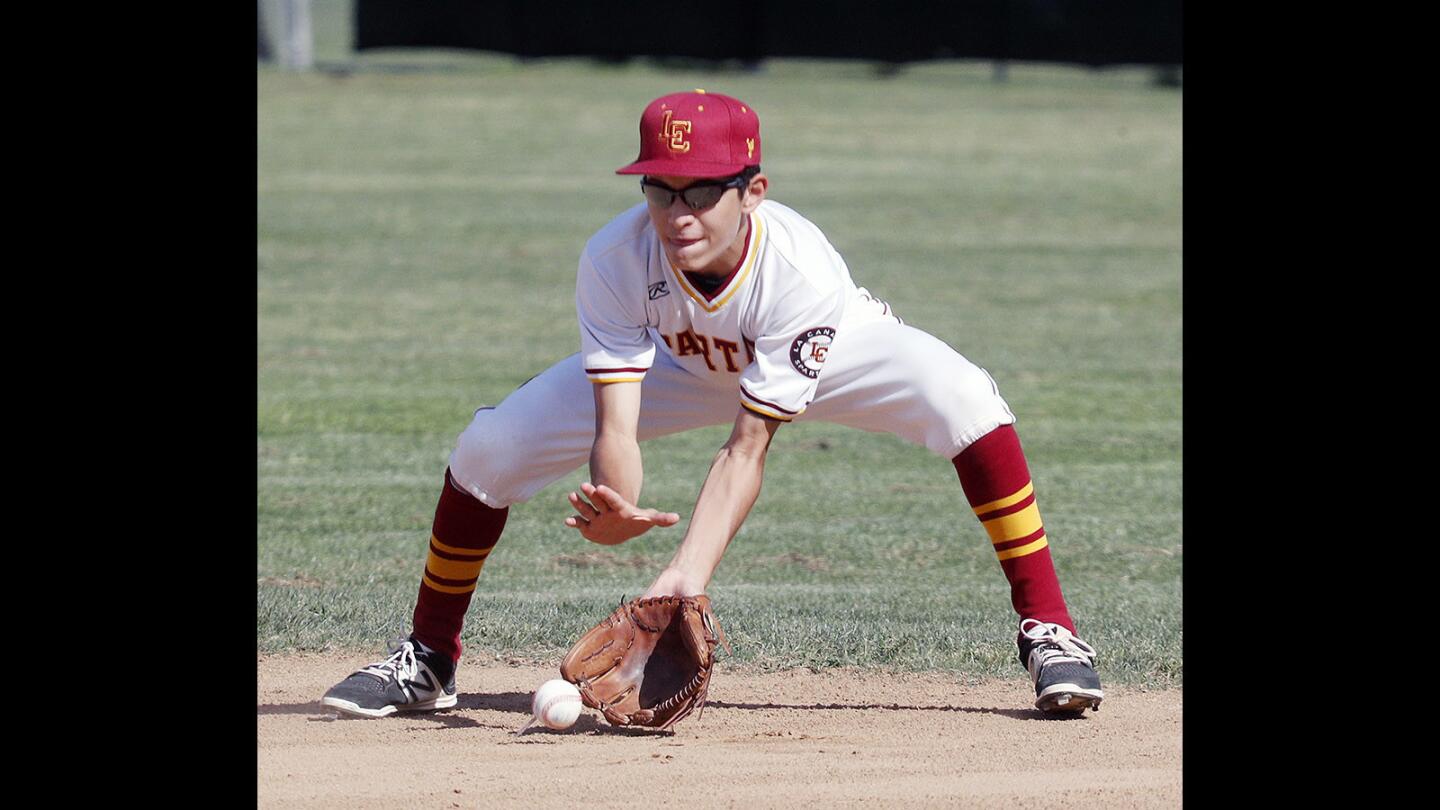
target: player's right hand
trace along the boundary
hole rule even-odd
[[[565,519],[565,525],[575,528],[589,541],[604,545],[618,545],[647,531],[654,526],[673,526],[681,520],[678,513],[639,508],[631,504],[615,491],[603,485],[597,487],[586,481],[581,484],[581,492],[569,492],[569,501],[578,514]]]

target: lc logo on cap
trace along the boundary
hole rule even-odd
[[[752,107],[737,99],[721,94],[697,90],[690,92],[674,93],[654,99],[643,111],[640,122],[640,154],[634,162],[617,170],[617,174],[668,175],[701,179],[728,177],[738,174],[747,167],[760,165],[762,149],[758,116]]]
[[[687,120],[673,121],[673,110],[666,110],[663,115],[663,125],[659,135],[660,140],[666,143],[672,152],[686,153],[690,151],[691,145],[686,139],[686,135],[691,132],[692,122]]]

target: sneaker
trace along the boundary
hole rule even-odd
[[[1047,713],[1081,714],[1087,707],[1098,711],[1103,695],[1099,678],[1093,664],[1096,650],[1060,625],[1025,618],[1020,625],[1018,641],[1020,662],[1027,667],[1035,686],[1037,698],[1034,706]]]
[[[383,717],[398,711],[431,711],[455,706],[457,702],[453,661],[446,655],[433,651],[412,638],[391,642],[391,654],[386,660],[369,665],[354,673],[328,691],[320,702],[324,705],[351,714],[369,717]]]

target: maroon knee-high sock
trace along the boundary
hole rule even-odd
[[[461,655],[460,632],[481,570],[487,557],[500,538],[508,515],[508,508],[496,509],[487,506],[457,487],[447,467],[444,487],[436,509],[426,564],[413,617],[413,636],[429,648],[449,654],[457,662]]]
[[[952,460],[967,499],[989,535],[1004,573],[1011,586],[1012,605],[1019,616],[1062,625],[1073,633],[1075,628],[1067,609],[1053,564],[1026,461],[1017,435],[1012,426],[1005,425],[991,431]]]

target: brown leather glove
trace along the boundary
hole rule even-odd
[[[665,730],[705,703],[717,642],[730,649],[706,595],[692,597],[665,596],[624,602],[609,616],[583,635],[573,646],[560,666],[561,676],[578,687],[584,704],[602,712],[610,724],[650,726]]]

